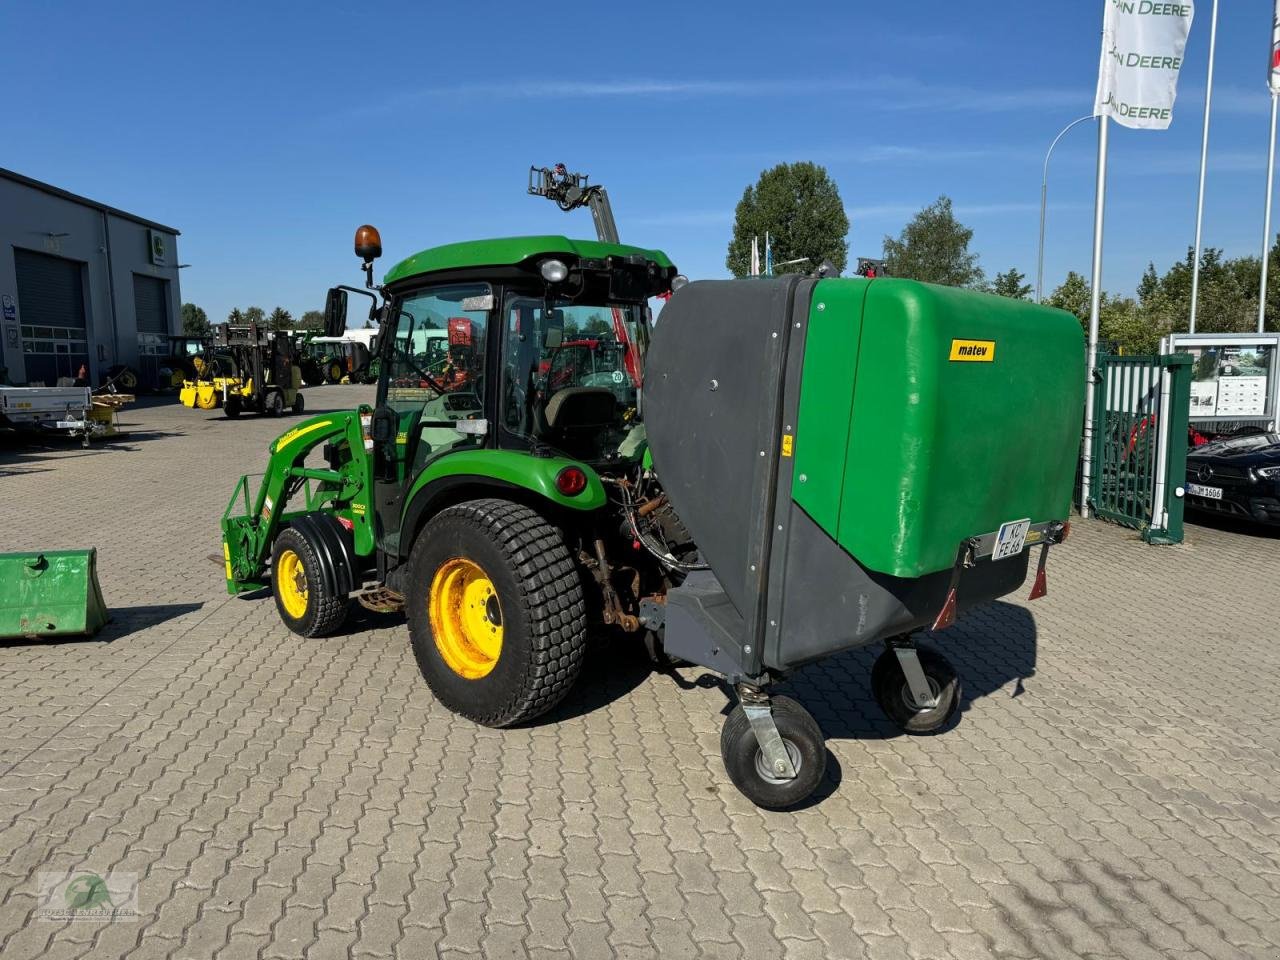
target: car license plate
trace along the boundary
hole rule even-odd
[[[1221,500],[1224,492],[1222,488],[1189,483],[1186,486],[1187,493],[1191,495],[1214,500]]]
[[[996,561],[1019,555],[1023,551],[1030,526],[1030,518],[1003,523],[997,533],[991,560]]]

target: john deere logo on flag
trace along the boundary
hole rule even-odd
[[[953,339],[949,357],[950,361],[990,362],[994,360],[996,341],[981,340]]]

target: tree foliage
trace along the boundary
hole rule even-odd
[[[955,218],[951,199],[942,195],[938,200],[922,209],[904,228],[898,238],[885,236],[883,255],[889,275],[951,286],[982,288],[985,277],[977,254],[968,250],[974,232]]]
[[[205,311],[193,303],[185,303],[181,305],[180,313],[183,333],[190,336],[204,336],[210,334],[211,326]]]
[[[770,237],[774,263],[807,257],[808,263],[799,265],[800,269],[814,269],[829,260],[838,273],[844,270],[848,257],[847,237],[849,224],[838,189],[824,167],[809,162],[781,163],[762,173],[756,183],[747,187],[736,209],[732,238],[728,246],[726,266],[736,278],[749,275],[752,238],[759,237],[762,258],[766,232]]]
[[[290,312],[277,305],[273,310],[269,318],[270,325],[273,330],[288,330],[293,328],[294,324],[293,318]]]
[[[325,326],[325,316],[322,310],[308,310],[303,313],[299,321],[298,325],[300,329],[323,331]]]
[[[237,307],[231,310],[227,317],[227,322],[234,325],[239,325],[246,322],[245,314]]]
[[[243,318],[245,323],[251,323],[264,324],[266,317],[265,312],[262,308],[255,306],[251,306],[244,311]]]
[[[1029,298],[1033,288],[1031,284],[1025,282],[1025,275],[1012,266],[1009,270],[997,274],[990,288],[990,293],[1018,300],[1025,300]]]

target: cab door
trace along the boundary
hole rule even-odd
[[[381,345],[382,366],[373,423],[375,446],[375,493],[380,549],[392,555],[407,554],[410,544],[401,544],[401,526],[407,490],[427,465],[457,450],[486,445],[487,437],[477,421],[486,420],[484,399],[487,383],[490,317],[494,300],[490,285],[482,283],[453,283],[428,286],[399,295],[391,303],[386,327],[394,326],[394,337]],[[472,427],[457,428],[460,421],[472,421]]]

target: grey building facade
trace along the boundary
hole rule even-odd
[[[167,336],[180,331],[180,299],[177,243],[180,231],[0,168],[0,362],[12,383],[56,385],[60,377],[76,377],[84,367],[95,386],[117,367],[125,364],[138,372],[144,385],[154,376],[161,358],[169,353]]]

